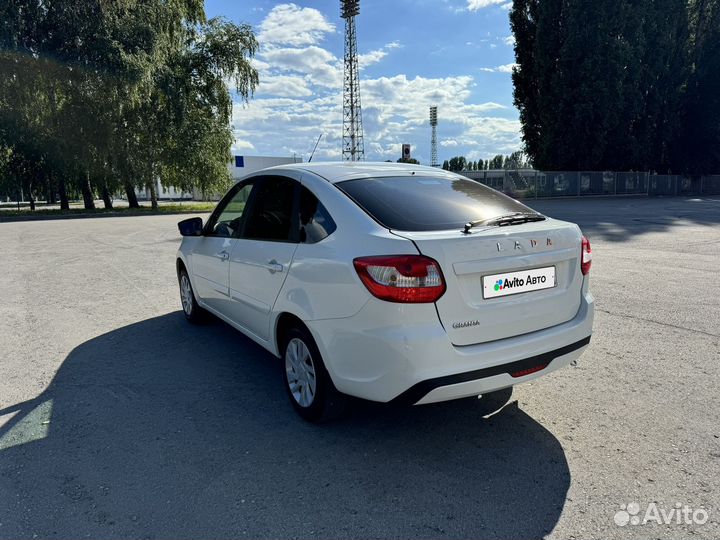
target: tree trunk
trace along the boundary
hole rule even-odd
[[[105,209],[108,210],[112,210],[113,208],[112,198],[109,191],[107,187],[107,185],[104,185],[102,189],[102,197]]]
[[[155,182],[152,181],[148,183],[148,188],[150,193],[152,210],[157,211],[158,209],[158,201],[156,189]]]
[[[55,204],[55,187],[53,183],[52,173],[48,170],[44,171],[45,179],[45,204]]]
[[[84,176],[81,182],[81,188],[84,204],[84,208],[87,210],[94,210],[95,206],[94,199],[88,176]]]
[[[28,197],[31,211],[35,211],[36,208],[34,196],[33,182],[32,179],[29,183],[28,190]]]
[[[58,184],[58,189],[60,201],[61,210],[69,210],[69,203],[68,199],[65,178],[62,176],[60,176]]]
[[[140,208],[139,204],[135,190],[134,186],[127,181],[124,186],[126,192],[128,203],[129,208]]]
[[[56,194],[54,186],[52,180],[52,176],[48,173],[47,180],[47,188],[46,203],[49,205],[56,203]]]

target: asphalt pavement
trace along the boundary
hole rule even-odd
[[[304,423],[293,411],[282,388],[280,362],[221,321],[191,327],[181,315],[174,266],[178,215],[0,223],[0,538],[603,538],[719,538],[720,530],[720,198],[625,198],[528,202],[551,216],[578,222],[591,240],[594,256],[591,287],[598,302],[592,343],[576,368],[567,368],[489,400],[469,400],[414,408],[355,403],[344,419],[320,427]],[[690,507],[691,523],[669,512]]]

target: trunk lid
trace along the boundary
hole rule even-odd
[[[438,315],[452,343],[459,346],[489,342],[529,333],[557,325],[572,319],[580,307],[583,278],[580,267],[581,233],[576,225],[548,218],[544,221],[501,227],[479,227],[464,235],[461,231],[392,231],[397,235],[413,241],[421,254],[431,257],[439,262],[448,290],[436,303]],[[552,267],[555,269],[555,285],[549,288],[500,296],[490,297],[493,293],[483,293],[483,277],[515,273],[522,279],[526,271]]]

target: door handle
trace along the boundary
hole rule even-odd
[[[276,273],[277,272],[283,272],[284,268],[282,264],[280,264],[274,259],[270,260],[265,266],[270,272],[272,274]]]
[[[229,253],[225,250],[224,250],[214,255],[224,261],[228,260],[229,258]]]

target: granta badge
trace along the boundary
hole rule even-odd
[[[455,329],[460,329],[472,327],[481,325],[479,324],[481,323],[477,320],[471,320],[473,321],[469,321],[459,322],[453,323],[452,328]]]

